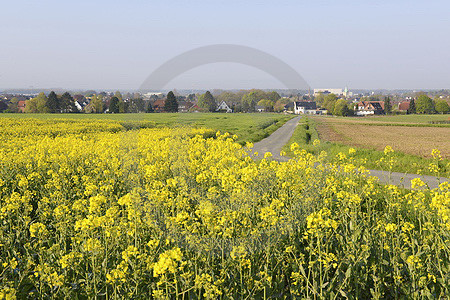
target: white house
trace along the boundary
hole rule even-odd
[[[316,112],[318,112],[316,104],[316,102],[308,101],[296,101],[298,102],[294,102],[294,113],[297,114],[319,114]]]
[[[83,106],[77,101],[74,102],[75,106],[78,110],[79,111],[81,112],[83,110]]]
[[[221,101],[216,110],[217,111],[224,111],[231,114],[232,110],[227,104],[225,101]]]
[[[354,107],[357,116],[377,115],[384,114],[384,103],[380,101],[361,101]]]

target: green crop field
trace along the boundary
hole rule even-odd
[[[151,114],[0,114],[0,118],[13,118],[17,119],[32,118],[45,120],[50,119],[98,120],[112,120],[126,123],[139,122],[154,122],[157,127],[166,126],[181,126],[204,127],[223,132],[228,132],[231,134],[237,134],[239,143],[252,142],[256,142],[266,137],[294,116],[271,113],[250,113],[236,114],[214,113],[153,113]]]

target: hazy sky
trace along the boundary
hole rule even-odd
[[[351,88],[424,89],[450,88],[450,1],[386,0],[371,1],[342,0],[242,1],[156,0],[152,1],[130,0],[126,1],[100,0],[56,1],[52,0],[10,1],[2,0],[0,18],[0,89],[21,87],[83,89],[137,89],[147,76],[161,64],[177,55],[200,46],[215,44],[235,44],[253,47],[276,56],[297,70],[313,88],[340,88],[346,86]],[[196,68],[179,76],[169,83],[166,88],[284,88],[282,84],[268,74],[248,66],[232,63],[217,63]]]

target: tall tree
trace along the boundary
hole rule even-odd
[[[323,102],[322,107],[325,107],[330,114],[334,114],[335,105],[338,99],[336,95],[334,94],[329,94],[325,96]]]
[[[102,97],[97,95],[93,95],[89,104],[87,108],[86,106],[86,112],[93,113],[103,113],[104,109],[104,105],[102,99]]]
[[[257,105],[258,101],[262,99],[262,98],[259,97],[260,95],[261,94],[256,91],[252,91],[242,96],[242,100],[241,98],[242,106],[242,107],[244,111],[251,112],[255,111],[255,106]]]
[[[119,99],[115,96],[110,99],[109,108],[109,112],[112,113],[119,113]]]
[[[274,109],[276,112],[280,112],[284,110],[285,105],[286,105],[292,102],[291,101],[289,98],[280,98],[274,105]]]
[[[258,105],[264,107],[264,110],[267,112],[273,111],[274,109],[274,102],[272,100],[268,99],[263,99],[258,102]]]
[[[324,107],[325,97],[325,95],[321,92],[317,94],[314,98],[315,102],[321,107]]]
[[[267,99],[271,100],[274,103],[280,99],[282,97],[275,91],[271,91],[273,92],[268,92],[267,95]]]
[[[200,96],[198,102],[198,106],[210,112],[214,112],[215,111],[217,107],[216,102],[212,94],[208,91],[206,91],[206,93]]]
[[[167,96],[167,98],[164,105],[164,110],[167,112],[178,112],[178,103],[174,94],[172,91],[170,91]]]
[[[46,95],[42,92],[36,97],[26,101],[25,110],[26,113],[48,113],[49,111],[47,104],[48,99]]]
[[[14,113],[20,112],[19,111],[18,106],[18,102],[19,102],[18,98],[14,97],[13,97],[10,102],[8,106],[8,111]]]
[[[450,110],[450,108],[446,100],[442,99],[437,99],[435,102],[435,109],[438,113],[445,114],[449,112]]]
[[[123,97],[120,91],[116,91],[114,95],[116,97],[120,100],[118,101],[123,101]]]
[[[434,107],[433,102],[431,98],[424,94],[423,94],[419,96],[416,103],[415,102],[417,114],[418,113],[423,114],[429,114],[434,113]]]
[[[145,101],[140,97],[136,97],[131,100],[131,104],[129,110],[129,112],[135,112],[139,113],[141,112],[145,112]]]
[[[390,97],[385,97],[384,100],[384,110],[386,114],[391,114],[392,112],[392,106],[390,101]]]
[[[52,113],[56,113],[60,112],[60,106],[61,108],[60,101],[60,100],[54,91],[51,91],[49,95],[48,96],[47,104],[48,110],[48,112]]]
[[[67,113],[78,112],[78,110],[75,105],[75,101],[71,95],[70,93],[66,92],[61,96],[61,100],[60,103],[61,107],[60,108],[61,112]]]
[[[410,102],[409,109],[408,107],[407,113],[410,114],[416,114],[416,108],[415,101],[413,98]]]
[[[217,101],[217,103],[219,103],[223,101],[225,102],[229,105],[237,104],[240,103],[242,96],[241,96],[236,93],[226,91],[224,92],[223,92],[216,97]]]
[[[344,99],[340,99],[335,102],[333,114],[339,116],[349,116],[350,114],[350,110],[349,110],[347,101]]]

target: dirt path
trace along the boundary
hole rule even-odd
[[[287,122],[268,137],[254,144],[253,153],[258,152],[256,159],[263,159],[265,152],[271,152],[273,160],[282,161],[287,161],[290,159],[284,156],[280,156],[280,153],[283,146],[288,143],[301,117],[299,116],[292,119]],[[371,175],[378,178],[381,183],[388,183],[404,187],[410,189],[411,185],[410,180],[416,178],[420,178],[432,189],[437,188],[439,184],[445,181],[449,182],[449,178],[440,178],[440,180],[432,176],[412,174],[394,172],[390,173],[377,170],[369,170]]]

